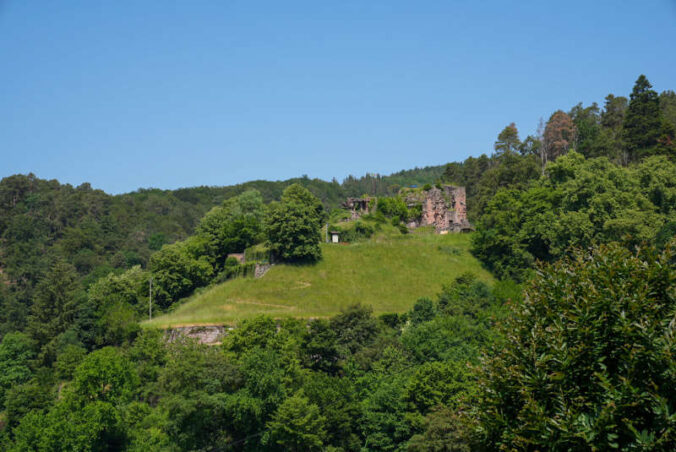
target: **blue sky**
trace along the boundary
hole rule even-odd
[[[515,121],[522,137],[534,131],[540,118],[579,103],[602,102],[606,94],[628,95],[637,76],[644,72],[657,90],[676,89],[676,1],[399,1],[389,0],[280,2],[242,1],[38,1],[0,0],[0,176],[30,172],[76,185],[86,181],[111,193],[122,193],[142,187],[173,188],[200,185],[226,185],[254,179],[283,179],[304,174],[325,179],[369,172],[388,173],[402,169],[460,160],[491,151],[495,137],[504,126]]]

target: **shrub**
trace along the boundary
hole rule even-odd
[[[361,221],[357,221],[354,228],[355,233],[358,238],[368,238],[372,236],[376,229],[371,225],[367,223]]]
[[[383,197],[378,199],[377,210],[387,217],[392,218],[398,218],[403,221],[407,219],[409,215],[408,209],[405,202],[399,197]]]
[[[483,391],[477,408],[486,447],[491,450],[676,450],[676,418],[673,414],[673,402],[676,398],[676,363],[673,358],[676,269],[669,262],[675,257],[673,248],[659,254],[653,249],[644,249],[634,254],[618,245],[600,246],[591,253],[580,252],[553,265],[545,266],[527,288],[524,300],[514,306],[512,316],[502,329],[506,336],[504,343],[486,363],[480,381]]]

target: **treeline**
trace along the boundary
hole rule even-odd
[[[654,156],[626,167],[613,164],[605,157],[586,159],[579,153],[572,151],[547,165],[545,177],[534,180],[520,189],[516,187],[501,189],[488,201],[477,225],[478,232],[473,239],[473,251],[499,278],[527,279],[536,261],[552,262],[564,256],[572,247],[586,249],[600,243],[621,242],[632,250],[647,243],[662,247],[676,232],[676,163],[663,156]]]
[[[617,241],[632,249],[648,243],[662,247],[676,232],[676,95],[672,90],[657,94],[644,76],[639,76],[629,99],[608,95],[602,112],[596,104],[584,108],[580,103],[567,113],[560,110],[554,113],[536,136],[528,136],[522,141],[514,124],[508,125],[498,136],[491,157],[486,155],[447,165],[443,180],[466,186],[468,213],[478,232],[473,239],[473,252],[499,277],[523,281],[531,275],[536,261],[552,262],[562,257],[573,247],[582,248]]]

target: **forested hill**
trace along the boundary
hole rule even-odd
[[[231,187],[199,187],[171,191],[143,190],[113,197],[86,184],[76,187],[21,174],[0,180],[0,451],[111,450],[344,450],[416,451],[439,450],[676,450],[674,324],[676,269],[676,93],[654,91],[645,76],[638,77],[629,98],[608,95],[602,109],[596,104],[555,111],[537,135],[522,138],[513,122],[498,133],[492,153],[437,167],[328,182],[305,177],[281,182],[255,181]],[[423,235],[406,227],[422,215],[421,205],[407,204],[407,194],[430,191],[438,180],[466,186],[468,214],[477,231],[467,236]],[[231,319],[243,318],[217,348],[181,340],[167,344],[161,332],[140,327],[152,306],[154,319],[167,312],[178,322],[195,319],[193,308],[226,312]],[[344,197],[377,194],[369,213],[346,225],[350,212],[333,209]],[[254,315],[268,308],[283,310],[305,293],[311,320]],[[322,244],[324,224],[341,225],[340,237],[347,245]],[[262,279],[243,280],[257,266],[272,262],[279,264]],[[343,271],[341,291],[330,288],[338,271]],[[383,306],[344,305],[355,300]],[[245,252],[244,264],[229,254]],[[220,301],[237,291],[227,308]],[[369,284],[371,300],[360,289]],[[422,187],[398,191],[411,183]],[[270,299],[280,292],[287,300]]]
[[[334,178],[331,182],[306,176],[279,181],[256,180],[234,185],[218,187],[214,186],[203,186],[164,191],[173,195],[179,200],[202,206],[211,206],[219,204],[224,200],[238,195],[248,190],[254,189],[260,192],[265,203],[279,199],[284,189],[290,185],[297,183],[308,189],[324,203],[325,207],[330,208],[338,207],[347,197],[356,197],[365,194],[380,196],[396,194],[400,188],[411,185],[422,185],[439,181],[444,173],[445,165],[438,165],[401,171],[388,175],[382,175],[375,173],[369,173],[361,177],[349,176],[340,183]],[[133,196],[139,192],[135,192],[124,196]]]
[[[166,243],[172,243],[190,235],[200,218],[210,209],[228,199],[252,189],[258,190],[266,203],[279,198],[284,189],[295,182],[307,188],[329,208],[337,206],[348,196],[395,194],[404,185],[433,183],[443,175],[444,166],[432,166],[401,171],[388,176],[370,174],[360,177],[349,176],[340,184],[335,179],[330,182],[305,176],[283,181],[252,181],[231,186],[215,187],[204,186],[174,190],[144,189],[121,195],[110,195],[86,183],[76,187],[53,180],[45,180],[32,175],[16,175],[3,178],[0,183],[0,265],[6,278],[19,284],[32,285],[55,258],[60,257],[73,264],[82,276],[95,272],[92,279],[106,274],[115,268],[128,268],[137,264],[145,264],[151,253]]]

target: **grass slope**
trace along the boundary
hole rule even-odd
[[[276,265],[261,279],[239,278],[204,290],[190,297],[174,311],[144,324],[149,327],[161,327],[208,324],[229,324],[263,313],[278,317],[317,317],[332,316],[348,305],[359,302],[373,307],[375,314],[407,311],[419,297],[436,295],[444,284],[449,283],[457,276],[470,270],[481,279],[491,283],[491,276],[469,252],[470,236],[466,234],[439,235],[422,232],[396,236],[380,236],[368,241],[346,245],[322,244],[323,259],[315,265]]]

